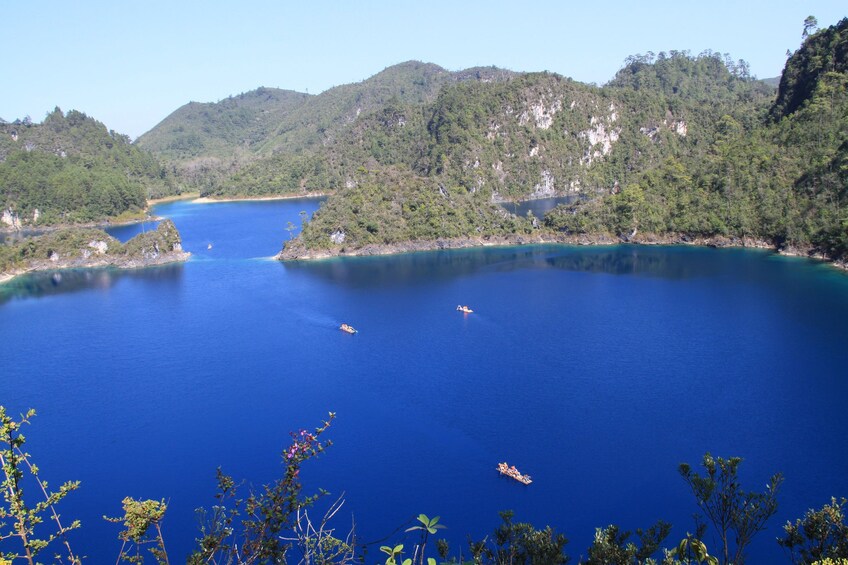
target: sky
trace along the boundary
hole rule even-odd
[[[799,48],[805,17],[815,15],[821,28],[832,25],[848,15],[844,0],[795,0],[629,1],[502,0],[361,0],[356,2],[340,0],[242,0],[238,2],[179,0],[0,0],[0,21],[3,29],[0,74],[0,117],[8,121],[29,116],[37,122],[55,107],[82,111],[117,131],[136,139],[188,101],[213,102],[263,86],[317,94],[333,86],[362,81],[392,65],[412,59],[433,63],[453,71],[475,66],[496,66],[516,71],[551,71],[580,81],[604,84],[612,78],[628,55],[675,50],[697,53],[710,49],[749,62],[752,74],[760,78],[780,76],[788,51]]]

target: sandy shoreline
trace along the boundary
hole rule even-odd
[[[288,200],[306,198],[318,198],[328,196],[329,193],[321,192],[311,193],[287,195],[283,195],[260,197],[229,197],[225,198],[199,197],[193,199],[190,203],[197,204],[205,204],[229,202],[254,201],[267,201]]]
[[[195,199],[200,197],[200,192],[190,192],[181,194],[147,200],[147,206],[148,208],[154,205],[163,203],[176,201],[185,200]]]

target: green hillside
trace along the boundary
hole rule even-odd
[[[804,43],[788,60],[781,78],[777,98],[771,110],[771,116],[776,120],[786,117],[795,112],[814,96],[817,86],[829,73],[844,74],[848,71],[848,18],[844,18],[837,24],[806,37]]]
[[[103,124],[75,110],[65,114],[57,108],[38,125],[28,120],[0,124],[0,208],[4,213],[4,228],[13,225],[42,225],[99,221],[129,214],[139,214],[145,207],[147,197],[173,193],[176,189],[172,179],[156,158],[132,145],[128,137],[107,129]]]
[[[303,190],[300,181],[305,176],[324,178],[314,170],[316,154],[339,138],[362,118],[391,104],[420,106],[435,99],[444,84],[461,81],[496,81],[515,74],[498,68],[475,68],[453,73],[433,64],[412,61],[392,66],[362,82],[335,87],[315,96],[264,88],[216,103],[204,104],[192,103],[182,107],[136,141],[137,145],[148,149],[167,162],[185,183],[199,189],[205,194],[233,196],[267,195]]]
[[[124,244],[100,229],[74,227],[58,229],[39,236],[26,238],[22,241],[0,246],[0,279],[31,271],[110,266],[133,268],[188,260],[189,254],[182,250],[181,236],[172,220],[163,220],[156,229],[137,235]]]
[[[230,97],[217,103],[203,103],[191,102],[176,110],[151,130],[138,138],[135,144],[163,157],[179,161],[203,157],[216,157],[226,159],[232,157],[234,151],[254,152],[272,133],[276,124],[283,120],[285,116],[301,106],[309,99],[309,95],[285,90],[261,87],[253,91]]]
[[[414,238],[477,237],[482,234],[524,233],[545,228],[519,217],[500,223],[495,231],[485,217],[505,213],[496,202],[576,193],[591,197],[609,194],[663,163],[670,154],[699,159],[716,135],[716,124],[727,111],[744,123],[752,122],[753,115],[766,113],[774,90],[747,76],[743,65],[728,66],[724,58],[708,52],[694,58],[681,52],[655,59],[635,58],[603,89],[547,73],[523,74],[495,82],[476,81],[445,85],[432,103],[419,106],[392,104],[362,119],[333,144],[326,145],[311,161],[311,167],[288,181],[310,187],[346,188],[330,199],[301,236],[307,248],[331,250],[330,235],[344,230],[346,250],[374,243],[375,233],[363,234],[354,227],[371,219],[368,211],[340,213],[350,208],[335,203],[335,199],[348,199],[358,186],[355,170],[403,169],[429,189],[430,201],[439,202],[439,191],[466,195],[458,202],[472,202],[475,209],[486,211],[460,227],[449,221],[449,228],[422,236],[416,229]],[[413,225],[427,224],[421,217],[438,216],[432,206],[426,204],[405,212],[400,218]],[[397,198],[414,198],[403,181],[382,187]],[[397,241],[393,223],[379,224],[386,243]],[[373,213],[384,218],[392,216],[388,210]]]
[[[742,114],[735,105],[716,111],[711,137],[692,151],[667,153],[659,166],[638,171],[621,193],[558,210],[547,218],[549,227],[573,233],[604,231],[620,234],[638,232],[675,233],[687,236],[718,236],[734,239],[757,238],[775,246],[844,260],[848,251],[848,218],[844,210],[848,193],[848,76],[845,72],[846,51],[844,41],[848,19],[809,37],[787,62],[777,99],[765,109],[758,104]],[[822,72],[797,72],[809,66],[806,61],[820,61],[830,70]]]
[[[368,114],[311,154],[277,156],[279,176],[256,174],[245,180],[247,169],[231,179],[233,191],[340,189],[304,230],[296,254],[348,252],[383,239],[387,245],[408,236],[414,239],[470,237],[493,232],[489,214],[498,214],[497,201],[569,194],[581,195],[579,203],[556,210],[541,225],[518,218],[498,224],[497,231],[532,229],[540,237],[595,235],[632,240],[716,239],[730,243],[748,241],[843,259],[848,249],[848,222],[845,215],[847,133],[844,22],[810,36],[787,63],[777,100],[771,86],[750,76],[746,64],[711,51],[695,56],[679,52],[629,58],[624,68],[602,89],[546,73],[512,75],[493,82],[477,81],[444,84],[433,101],[420,104],[393,100]],[[469,222],[446,221],[438,194],[455,202],[467,202],[481,213]],[[367,208],[338,202],[363,197],[357,170],[371,171]],[[446,227],[427,234],[412,226],[427,225],[427,218]],[[397,171],[377,189],[373,183],[387,170]],[[806,92],[802,100],[788,105],[789,92]],[[415,208],[398,208],[398,201],[424,202]],[[796,69],[819,68],[804,61],[818,61],[824,67],[815,73]],[[467,217],[459,203],[455,215]]]

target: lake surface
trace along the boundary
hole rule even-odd
[[[560,204],[568,204],[577,200],[580,196],[563,196],[556,197],[528,200],[516,202],[503,202],[501,205],[508,211],[520,217],[525,217],[530,211],[537,219],[543,219],[545,214]]]
[[[123,496],[168,499],[165,533],[172,563],[183,562],[197,535],[194,508],[214,504],[215,468],[259,486],[281,472],[280,454],[291,430],[317,427],[330,410],[339,415],[327,435],[335,444],[303,470],[308,493],[322,487],[348,500],[336,527],[346,529],[353,512],[361,542],[415,543],[402,532],[416,514],[441,515],[453,552],[467,554],[466,533],[480,539],[499,525],[498,510],[514,509],[516,518],[567,533],[572,559],[585,555],[595,528],[615,523],[627,529],[649,526],[660,517],[674,524],[668,547],[693,530],[694,501],[676,470],[681,461],[698,464],[706,450],[721,456],[743,456],[742,477],[746,488],[761,490],[772,472],[785,473],[779,513],[756,539],[752,562],[786,562],[774,541],[783,523],[848,492],[848,276],[824,265],[757,251],[625,246],[586,248],[553,245],[452,251],[283,264],[269,259],[289,236],[284,226],[317,209],[317,201],[210,203],[173,202],[157,207],[156,214],[174,219],[193,258],[187,264],[133,271],[89,270],[27,276],[0,287],[0,402],[15,414],[33,406],[40,413],[27,431],[27,447],[51,485],[78,478],[83,486],[60,505],[63,517],[84,520],[73,546],[93,563],[112,562],[118,554],[117,526],[103,522],[101,515],[119,515]],[[535,478],[529,488],[497,475],[495,465],[506,460]],[[344,321],[360,330],[354,337],[336,329]],[[380,562],[378,544],[370,547],[367,562]],[[476,311],[468,316],[455,311],[456,304],[468,304]]]

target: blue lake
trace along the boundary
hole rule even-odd
[[[316,200],[208,204],[177,202],[158,206],[156,213],[174,220],[192,257],[188,264],[134,271],[72,271],[23,277],[0,287],[0,403],[15,414],[33,406],[40,413],[27,431],[27,447],[50,484],[78,478],[83,486],[60,504],[63,517],[84,520],[73,544],[95,564],[115,561],[119,528],[100,517],[119,514],[124,496],[169,500],[164,532],[172,563],[182,562],[197,535],[194,508],[214,504],[215,468],[259,486],[281,472],[280,454],[291,430],[316,427],[330,410],[339,414],[328,435],[335,445],[303,470],[307,491],[322,487],[348,500],[336,527],[345,529],[353,513],[361,542],[414,542],[402,532],[416,514],[441,515],[453,552],[467,554],[466,533],[480,539],[498,526],[498,510],[515,509],[516,518],[567,533],[572,559],[585,555],[596,527],[615,523],[627,529],[649,526],[660,517],[674,524],[669,547],[693,529],[694,500],[676,470],[681,461],[697,465],[704,453],[743,457],[744,486],[761,491],[773,471],[786,474],[779,511],[753,545],[751,563],[787,561],[774,541],[783,523],[848,492],[848,276],[824,265],[758,251],[626,246],[596,248],[537,246],[464,250],[283,264],[269,259],[289,236],[284,226],[317,209]],[[494,466],[504,459],[535,478],[529,488],[498,476]],[[360,330],[354,337],[336,329],[344,321]],[[470,304],[475,314],[456,313],[456,304]],[[383,561],[372,544],[366,562]],[[123,240],[138,226],[115,234]]]
[[[505,202],[501,204],[506,210],[520,217],[525,217],[530,211],[537,219],[542,219],[546,213],[553,209],[560,204],[568,204],[577,200],[578,196],[563,196],[559,197],[555,197],[538,199],[515,202]]]

